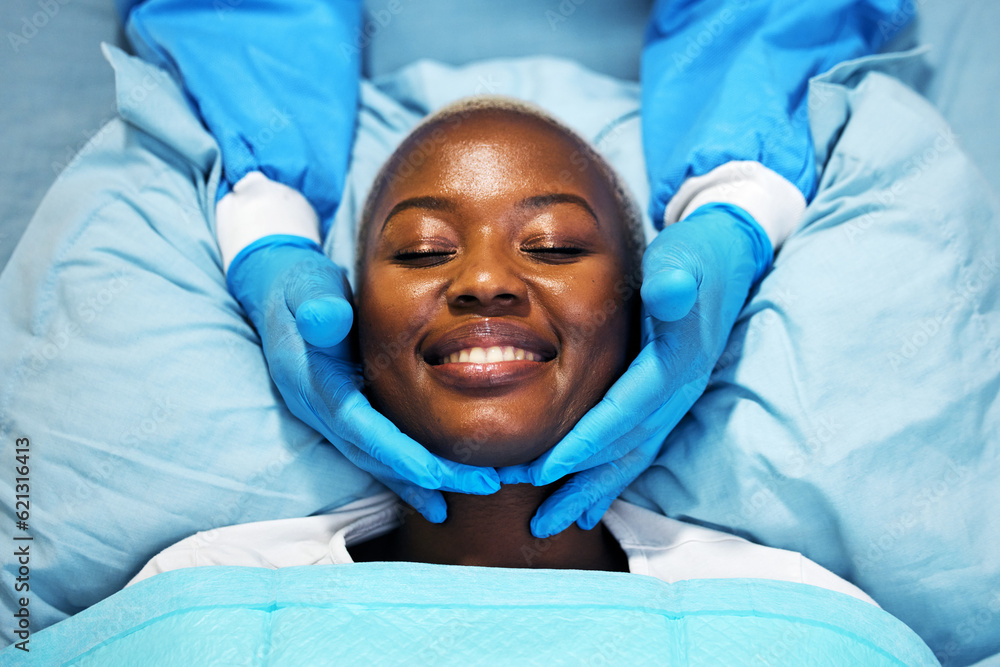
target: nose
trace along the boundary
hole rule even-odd
[[[506,310],[527,304],[527,289],[524,279],[520,274],[514,260],[499,248],[484,248],[474,253],[471,252],[451,263],[456,272],[446,292],[446,297],[449,305],[455,308],[470,309],[479,308],[490,311]]]

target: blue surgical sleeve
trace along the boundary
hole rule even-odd
[[[219,198],[248,173],[258,171],[303,193],[316,210],[326,233],[339,201],[344,185],[356,117],[361,57],[362,0],[116,0],[131,42],[139,55],[173,73],[183,84],[200,117],[221,146],[225,182],[219,192]]]
[[[666,204],[687,178],[701,176],[730,161],[758,161],[795,185],[808,202],[815,192],[817,178],[814,153],[809,132],[806,94],[808,79],[841,62],[873,53],[913,17],[913,3],[906,0],[657,0],[651,15],[641,64],[643,141],[652,194],[650,213],[657,225],[662,225]]]

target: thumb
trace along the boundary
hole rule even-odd
[[[680,320],[688,314],[697,300],[702,273],[698,250],[700,237],[705,230],[699,223],[687,219],[668,227],[659,233],[646,249],[643,256],[643,282],[640,292],[643,303],[650,315],[661,321],[670,322]]]
[[[666,268],[644,276],[640,292],[643,303],[650,314],[661,321],[670,322],[680,320],[689,313],[696,301],[698,294],[698,285],[694,276],[686,270],[677,268]]]
[[[321,348],[333,347],[346,338],[353,324],[353,311],[349,301],[350,289],[343,271],[327,258],[323,257],[314,262],[302,263],[301,272],[289,287],[286,297],[288,308],[294,315],[299,332],[308,343]]]
[[[350,305],[343,297],[331,296],[326,296],[304,302],[295,312],[296,324],[303,338],[309,343],[317,347],[324,348],[333,347],[345,339],[351,328],[353,320],[353,313]]]

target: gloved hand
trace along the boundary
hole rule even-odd
[[[326,257],[315,242],[301,236],[273,235],[258,239],[239,252],[227,270],[228,289],[244,307],[259,334],[271,376],[292,413],[326,437],[354,464],[372,474],[432,522],[439,523],[446,518],[446,503],[438,489],[475,494],[490,494],[500,489],[497,475],[492,469],[467,466],[436,457],[403,433],[373,408],[361,393],[360,366],[351,362],[348,340],[344,340],[350,329],[353,316],[349,300],[350,288],[343,270]]]
[[[713,368],[723,351],[732,328],[751,288],[772,263],[773,251],[769,238],[753,218],[741,208],[726,204],[710,204],[700,207],[683,220],[665,228],[647,248],[643,257],[642,312],[642,350],[606,395],[554,448],[529,465],[500,469],[503,483],[529,482],[543,486],[573,473],[566,484],[544,502],[532,520],[531,529],[536,538],[557,534],[576,521],[582,529],[595,527],[614,499],[655,460],[666,437],[704,391]]]

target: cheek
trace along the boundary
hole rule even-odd
[[[369,270],[361,284],[357,309],[359,348],[366,381],[377,393],[387,381],[376,381],[381,378],[398,377],[411,368],[412,364],[402,363],[413,355],[421,327],[430,319],[434,299],[429,295],[425,285],[416,285],[389,271]]]
[[[607,262],[595,267],[589,272],[563,284],[557,297],[552,303],[562,321],[566,342],[572,342],[580,352],[602,360],[614,360],[619,366],[627,351],[630,329],[631,314],[628,290],[623,269],[616,262]]]
[[[571,428],[584,414],[601,400],[610,387],[624,371],[627,364],[632,320],[632,311],[627,290],[621,289],[625,274],[615,262],[562,283],[559,287],[550,285],[556,298],[547,301],[547,307],[558,327],[563,353],[559,368],[562,402],[558,409],[564,423],[564,430]]]

